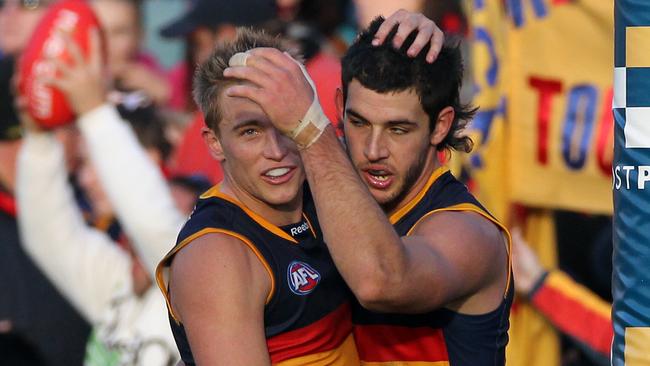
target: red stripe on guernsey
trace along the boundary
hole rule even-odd
[[[419,327],[413,328],[409,327],[382,325],[354,325],[354,335],[360,360],[367,362],[412,361],[431,362],[448,360],[448,354],[442,330],[429,327]]]
[[[609,355],[613,334],[613,329],[609,312],[603,310],[595,301],[605,303],[592,297],[596,295],[587,296],[581,288],[567,281],[555,281],[549,285],[548,279],[535,294],[532,300],[534,305],[551,320],[553,324],[563,332],[596,351],[604,355]]]
[[[305,327],[274,336],[267,340],[267,345],[271,358],[273,364],[294,358],[335,349],[342,344],[352,331],[351,318],[351,311],[348,303],[344,303],[331,313],[315,322]]]
[[[15,217],[17,212],[16,208],[16,204],[14,198],[8,194],[4,192],[0,191],[0,211],[2,211],[10,215]]]

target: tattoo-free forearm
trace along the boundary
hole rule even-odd
[[[406,253],[399,237],[383,212],[357,174],[331,127],[327,127],[322,136],[309,148],[301,152],[308,180],[316,205],[319,221],[324,233],[325,240],[337,267],[352,290],[361,302],[374,302],[387,291],[400,285],[401,274],[405,273],[407,259]]]

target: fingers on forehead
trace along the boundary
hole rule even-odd
[[[250,66],[267,65],[273,62],[267,57],[263,56],[259,54],[249,54],[246,60],[246,66]]]
[[[243,66],[247,65],[249,54],[245,52],[239,52],[230,57],[230,58],[228,62],[229,67],[232,67]]]
[[[284,64],[288,60],[289,56],[279,50],[275,48],[256,48],[249,51],[249,54],[252,56],[265,58],[273,63],[278,64]]]

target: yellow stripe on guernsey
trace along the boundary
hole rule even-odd
[[[602,317],[607,319],[611,319],[611,306],[604,301],[596,297],[587,289],[579,285],[565,274],[560,271],[550,271],[546,280],[546,286],[557,289],[557,291],[574,300],[589,310],[590,310]]]
[[[249,216],[260,225],[273,233],[278,236],[293,243],[298,244],[296,240],[287,233],[281,229],[277,226],[271,223],[256,213],[252,211],[240,202],[234,198],[220,191],[220,186],[216,185],[210,189],[200,196],[201,199],[205,199],[215,197],[223,199],[239,207]]]
[[[512,272],[511,247],[511,237],[509,232],[506,227],[478,206],[470,203],[461,203],[461,204],[433,210],[422,216],[411,228],[408,232],[407,236],[411,234],[422,220],[435,213],[446,211],[467,212],[473,212],[478,214],[493,223],[500,228],[506,237],[507,243],[505,243],[508,256],[508,272],[507,283],[503,297],[507,296],[510,285]],[[390,216],[390,222],[394,225],[417,205],[423,198],[438,178],[449,170],[446,166],[441,166],[433,172],[424,187],[415,198],[408,202],[406,205]]]
[[[510,234],[506,227],[486,212],[479,207],[470,203],[464,203],[431,211],[421,217],[412,227],[407,234],[407,236],[411,234],[420,222],[429,216],[436,213],[445,211],[450,212],[472,212],[480,215],[493,223],[498,227],[499,227],[504,234],[507,242],[505,243],[508,256],[508,271],[506,287],[504,293],[504,297],[506,297],[510,287],[512,272],[512,268],[511,249],[512,243]]]
[[[167,289],[169,282],[169,267],[167,266],[169,259],[194,240],[204,235],[211,233],[219,233],[232,236],[243,242],[255,255],[261,262],[268,274],[271,282],[271,287],[266,299],[267,305],[275,292],[276,286],[272,269],[266,260],[253,243],[246,237],[240,234],[228,230],[215,228],[206,228],[191,235],[174,247],[162,260],[157,267],[156,272],[156,281],[165,298],[170,313],[173,319],[178,323],[180,323],[179,319],[175,313],[171,303]]]
[[[390,223],[394,225],[396,223],[416,206],[422,199],[426,194],[430,188],[433,184],[438,178],[449,170],[446,166],[441,166],[434,171],[426,183],[424,188],[420,191],[416,197],[410,201],[404,206],[394,213],[390,215],[389,219]]]
[[[321,352],[298,357],[275,363],[274,366],[315,366],[338,365],[344,365],[355,366],[359,364],[357,351],[354,342],[353,336],[349,335],[343,343],[338,347],[329,351]]]

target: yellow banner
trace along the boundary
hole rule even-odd
[[[507,202],[515,202],[528,206],[608,214],[612,212],[611,168],[613,145],[612,90],[613,48],[613,2],[603,1],[530,0],[475,0],[472,11],[473,33],[472,61],[477,94],[473,102],[482,109],[471,126],[480,144],[476,153],[469,159],[477,182],[476,195],[501,219],[507,212]]]
[[[525,205],[597,213],[612,213],[611,170],[613,144],[612,99],[613,41],[613,1],[522,0],[510,0],[509,5],[509,27],[507,31],[507,46],[508,82],[506,91],[507,99],[507,119],[509,124],[508,155],[510,162],[509,177],[512,199]]]
[[[509,199],[508,174],[506,154],[506,141],[505,108],[506,104],[505,93],[506,77],[505,60],[505,42],[507,19],[500,0],[474,1],[471,16],[473,39],[471,50],[472,58],[471,64],[476,93],[472,103],[480,108],[475,118],[470,125],[470,133],[475,143],[474,151],[469,158],[471,174],[473,178],[472,191],[486,208],[502,222],[508,222]]]

